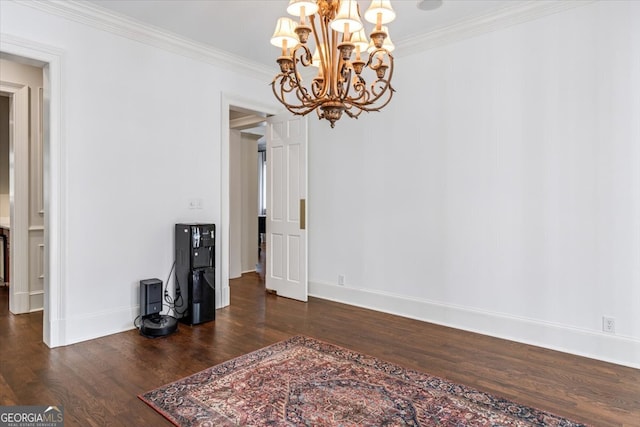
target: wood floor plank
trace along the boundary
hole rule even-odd
[[[640,426],[640,370],[480,335],[314,298],[305,304],[266,293],[259,274],[248,274],[231,282],[231,306],[216,311],[216,321],[192,327],[180,324],[177,333],[165,338],[147,339],[134,330],[60,348],[49,349],[42,342],[42,314],[36,313],[16,316],[8,313],[6,288],[0,290],[0,405],[30,404],[37,405],[64,405],[66,426],[159,426],[171,424],[135,396],[222,362],[295,335],[306,335],[472,387],[596,426]]]

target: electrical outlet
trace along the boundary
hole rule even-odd
[[[338,285],[340,286],[344,286],[345,284],[345,276],[343,275],[338,275]]]
[[[202,199],[200,198],[191,198],[193,199],[189,199],[188,205],[189,209],[202,209]]]
[[[603,323],[602,327],[604,332],[611,333],[615,333],[615,320],[613,317],[609,317],[603,316]]]

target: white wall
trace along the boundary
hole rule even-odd
[[[640,367],[640,25],[640,1],[621,2],[599,2],[399,59],[394,80],[397,93],[386,110],[353,120],[343,118],[332,131],[326,122],[310,121],[310,186],[309,239],[311,294],[466,329]],[[602,333],[602,315],[616,318],[616,334]],[[337,286],[337,275],[345,274],[346,286]]]
[[[173,223],[185,221],[219,222],[221,217],[221,156],[220,149],[222,91],[265,103],[273,102],[268,87],[263,80],[182,56],[23,5],[2,1],[0,27],[3,34],[56,48],[62,52],[60,109],[63,147],[61,151],[64,180],[61,184],[66,198],[62,222],[66,238],[64,242],[65,280],[60,291],[63,304],[59,319],[53,320],[61,325],[61,344],[67,344],[131,328],[138,311],[138,281],[155,276],[166,282],[173,260]],[[202,210],[187,209],[190,198],[202,198]],[[217,284],[220,284],[220,260],[218,256]]]

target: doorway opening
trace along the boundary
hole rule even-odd
[[[220,273],[220,306],[225,306],[230,304],[229,284],[231,261],[237,262],[231,252],[231,203],[232,195],[230,180],[234,167],[231,162],[231,135],[239,130],[232,130],[231,115],[239,113],[259,116],[263,122],[268,117],[275,114],[279,111],[279,107],[269,104],[265,104],[257,101],[232,94],[222,93],[221,105],[221,198],[220,202],[221,210],[219,242],[220,251],[217,262]],[[239,125],[242,119],[239,117],[235,117],[233,126]],[[256,121],[250,126],[254,127],[260,121]]]
[[[42,312],[43,324],[42,337],[45,344],[51,348],[66,344],[64,330],[64,286],[66,275],[66,230],[64,226],[66,188],[64,184],[65,171],[64,142],[61,137],[61,114],[63,102],[61,94],[61,65],[63,52],[50,46],[4,34],[0,42],[0,59],[31,66],[37,68],[42,76],[42,91],[38,90],[38,95],[42,98],[39,120],[41,124],[42,162],[42,191],[43,229],[44,239],[42,246],[38,246],[40,253],[41,270],[43,274],[43,289],[41,295],[43,302]],[[16,276],[11,274],[11,292],[15,289],[13,285],[17,285]],[[13,216],[19,219],[28,218],[28,214]],[[7,78],[3,67],[2,80]],[[21,258],[16,255],[13,260]]]
[[[10,287],[8,293],[8,309],[15,314],[43,311],[45,303],[45,251],[44,236],[45,232],[44,173],[44,65],[1,55],[2,80],[0,86],[0,165],[0,223],[2,238],[2,258],[0,262],[0,274],[5,285]]]
[[[265,242],[266,206],[266,143],[265,134],[267,113],[260,112],[231,105],[229,111],[230,204],[230,242],[229,275],[230,279],[238,278],[245,274],[256,273],[264,280],[266,253]]]

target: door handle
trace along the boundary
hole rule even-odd
[[[306,229],[306,199],[300,199],[300,204],[299,202],[300,210],[300,215],[299,219],[300,227],[301,231]]]

